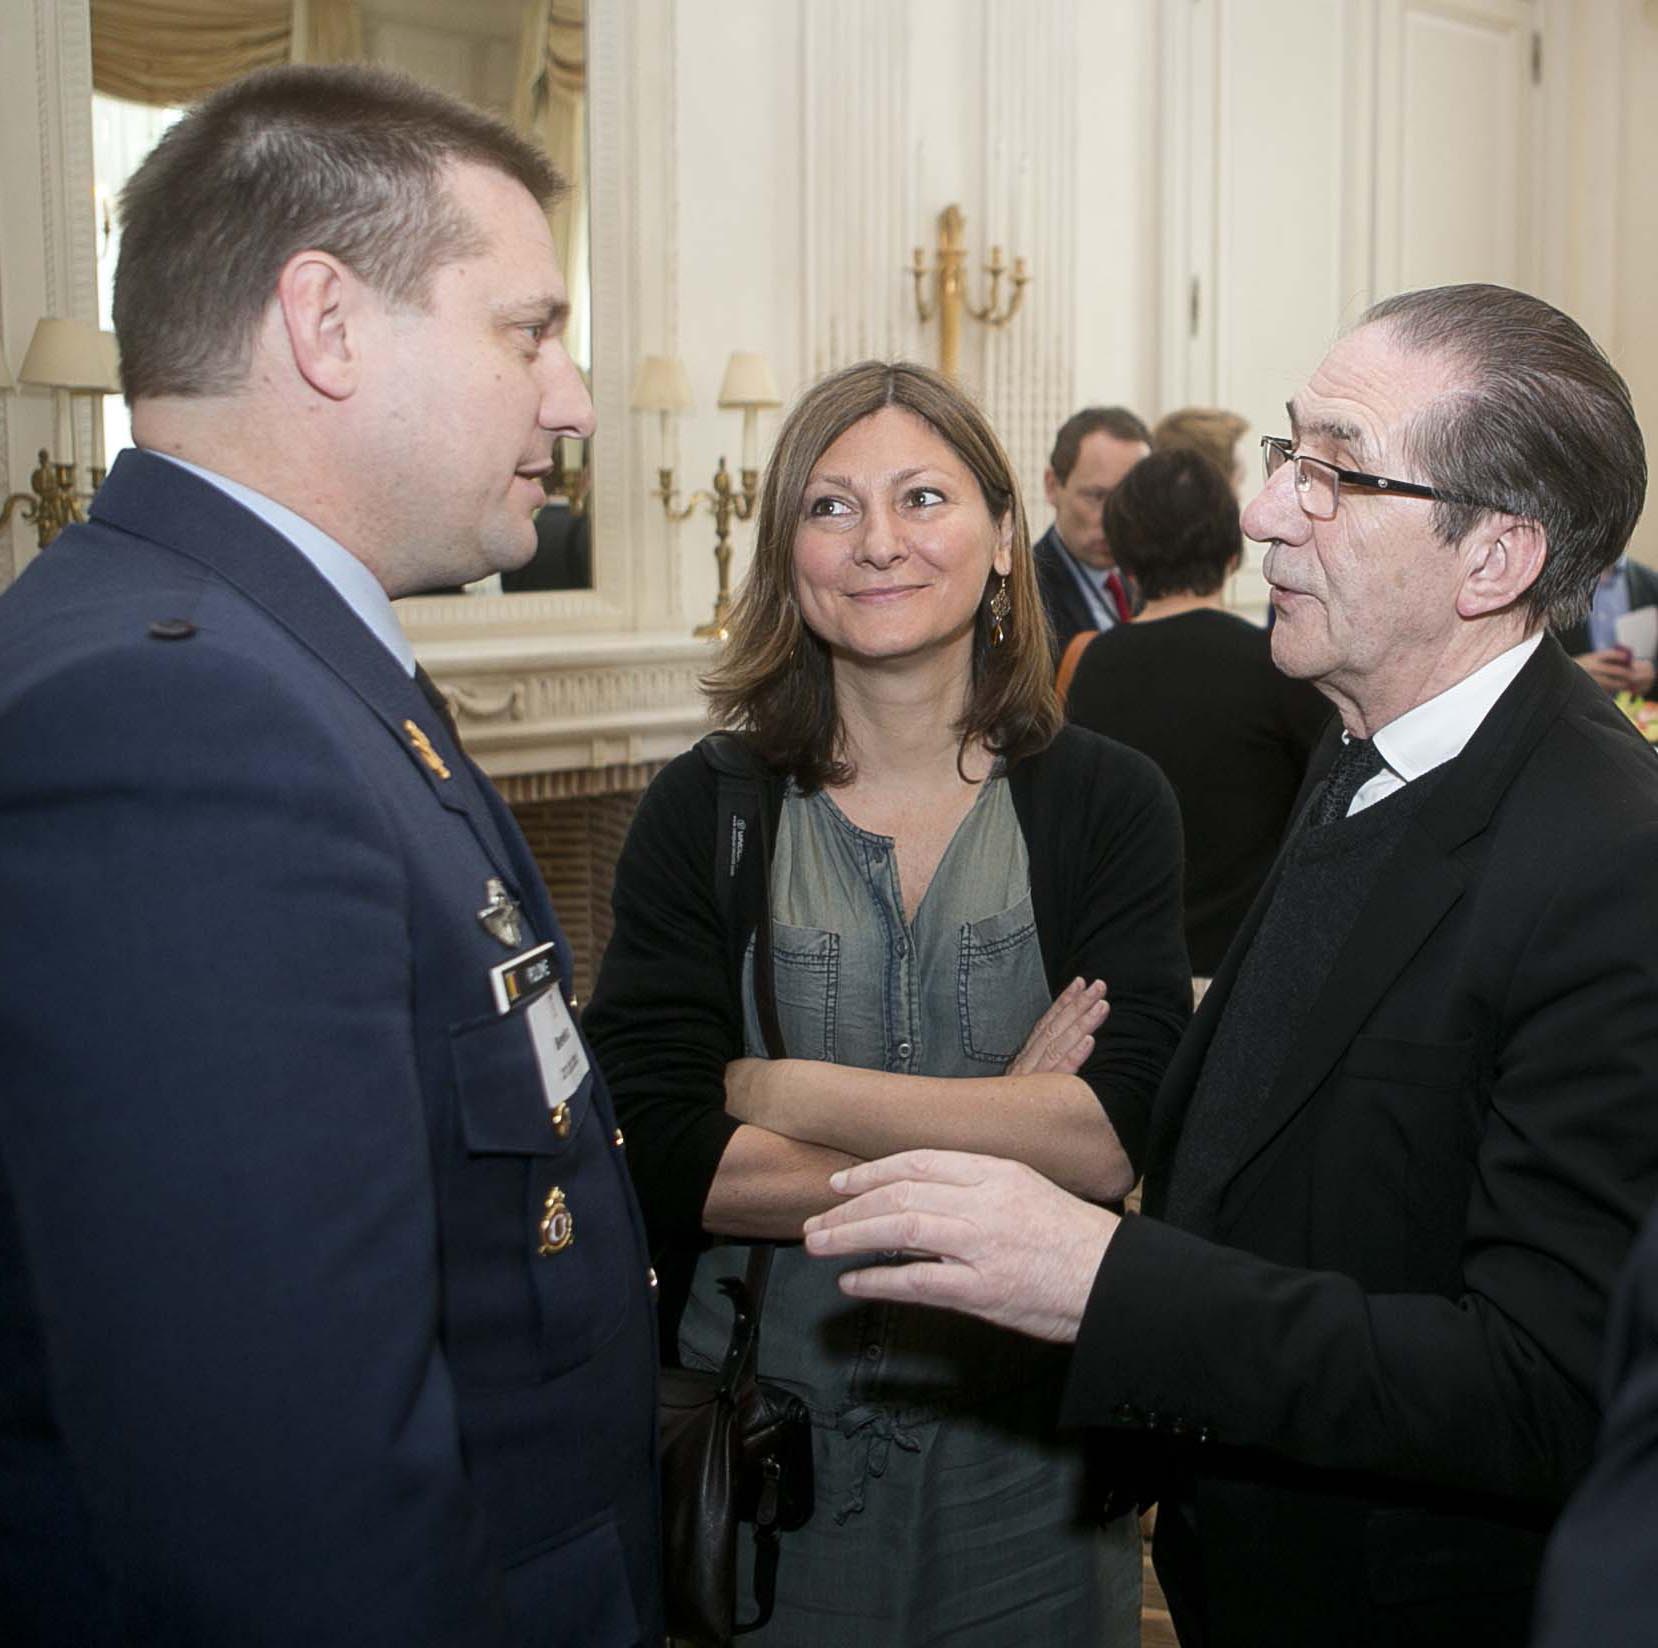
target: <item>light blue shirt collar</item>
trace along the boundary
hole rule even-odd
[[[389,650],[407,675],[412,677],[416,668],[413,650],[398,623],[388,595],[369,569],[343,546],[295,512],[247,486],[171,454],[147,449],[219,489],[291,543],[311,564],[383,645]]]
[[[1051,531],[1094,619],[1096,628],[1102,630],[1113,627],[1120,621],[1115,606],[1106,593],[1106,573],[1083,563],[1066,545],[1055,523]]]

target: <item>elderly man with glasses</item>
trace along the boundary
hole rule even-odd
[[[1146,1497],[1158,1497],[1157,1562],[1185,1645],[1522,1644],[1550,1521],[1588,1462],[1599,1418],[1594,1384],[1610,1285],[1658,1185],[1658,762],[1545,629],[1579,613],[1631,534],[1646,488],[1644,451],[1624,382],[1575,322],[1537,299],[1491,286],[1408,293],[1373,307],[1289,404],[1290,437],[1266,442],[1266,484],[1243,518],[1266,551],[1278,667],[1315,683],[1341,712],[1282,851],[1167,1075],[1152,1128],[1144,1216],[1125,1218],[1066,1196],[1026,1169],[980,1157],[925,1152],[857,1166],[840,1177],[851,1200],[808,1226],[808,1248],[825,1256],[892,1249],[944,1261],[856,1269],[841,1284],[857,1299],[919,1299],[967,1310],[1076,1347],[1066,1400],[1071,1422],[1105,1428],[1107,1457],[1140,1456]]]

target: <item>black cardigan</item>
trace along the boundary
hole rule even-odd
[[[582,1025],[611,1089],[665,1295],[675,1291],[668,1278],[707,1244],[701,1216],[719,1160],[739,1124],[724,1108],[724,1065],[745,1054],[740,969],[749,934],[729,932],[715,884],[716,774],[694,750],[670,762],[644,795],[619,858],[613,894],[614,930]],[[1095,1089],[1128,1157],[1138,1166],[1153,1096],[1190,1013],[1190,972],[1182,933],[1180,820],[1171,787],[1147,758],[1098,735],[1067,726],[1047,749],[1012,766],[1010,793],[1027,847],[1034,915],[1049,986],[1057,994],[1074,976],[1107,980],[1112,1013],[1082,1076]],[[765,786],[770,822],[775,827],[786,785],[778,775]]]

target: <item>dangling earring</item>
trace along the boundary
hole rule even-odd
[[[991,645],[1001,645],[1005,638],[1005,621],[1011,613],[1011,600],[1008,590],[1007,575],[999,575],[999,584],[989,600],[988,609],[992,624]]]

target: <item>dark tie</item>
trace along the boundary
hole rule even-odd
[[[414,678],[417,685],[440,718],[445,730],[458,747],[460,743],[458,731],[447,700],[425,668],[417,663]]]
[[[1308,821],[1309,827],[1316,828],[1345,818],[1352,800],[1365,783],[1384,769],[1386,763],[1372,741],[1348,737],[1343,743],[1311,807]]]
[[[1107,573],[1105,581],[1106,592],[1115,609],[1118,621],[1125,623],[1131,620],[1132,612],[1125,584],[1117,570],[1113,569]]]

